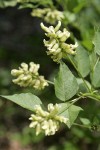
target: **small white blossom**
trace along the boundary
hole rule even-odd
[[[44,77],[45,76],[39,76],[39,75],[38,71],[40,66],[39,64],[35,64],[34,62],[30,62],[29,65],[25,63],[21,63],[21,68],[20,66],[18,70],[14,69],[11,71],[12,76],[16,77],[16,79],[13,79],[13,81],[16,85],[17,84],[22,87],[28,87],[26,86],[32,87],[39,90],[44,89],[47,85],[48,87],[48,84]]]
[[[56,21],[64,19],[64,13],[55,9],[56,10],[49,8],[43,8],[45,9],[41,8],[43,9],[37,8],[35,10],[34,8],[31,14],[33,16],[38,17],[44,19],[44,21],[48,22],[46,23],[55,24],[56,22]]]
[[[45,34],[49,39],[47,42],[45,39],[43,40],[44,44],[47,48],[48,49],[47,54],[47,55],[51,55],[51,58],[54,60],[52,61],[58,62],[68,54],[74,55],[76,54],[75,47],[76,49],[78,45],[77,42],[74,44],[67,44],[66,41],[70,36],[70,32],[67,31],[65,27],[63,30],[64,31],[59,30],[61,26],[61,24],[60,20],[55,28],[53,26],[47,27],[43,25],[45,24],[41,23],[41,28],[46,32]]]
[[[30,0],[17,0],[18,3],[23,3],[30,2]]]
[[[59,110],[60,106],[57,104],[54,105],[50,103],[49,105],[48,103],[48,111],[44,111],[40,105],[36,105],[35,110],[35,114],[32,114],[30,118],[28,119],[32,121],[31,122],[29,126],[31,128],[35,128],[36,130],[36,135],[37,135],[42,132],[44,132],[46,136],[47,135],[54,135],[57,130],[58,132],[60,125],[60,123],[64,123],[66,124],[68,120],[69,119],[63,116],[57,115]]]

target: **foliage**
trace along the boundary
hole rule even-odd
[[[50,96],[48,101],[47,99],[46,105],[50,101],[50,103],[56,103],[52,101],[52,94],[59,106],[59,110],[53,114],[55,118],[60,116],[65,118],[69,120],[65,123],[64,129],[67,125],[67,127],[73,130],[69,133],[77,137],[77,142],[81,137],[81,139],[86,136],[87,143],[91,143],[93,139],[93,134],[91,140],[87,132],[95,131],[99,133],[100,129],[100,111],[98,106],[100,106],[100,75],[99,77],[100,71],[100,41],[99,43],[100,37],[99,22],[100,8],[99,10],[100,2],[97,0],[88,2],[86,1],[73,0],[73,4],[70,0],[63,0],[65,1],[57,0],[54,2],[51,0],[48,1],[44,0],[20,0],[12,1],[14,0],[7,1],[5,0],[0,2],[0,7],[4,8],[9,6],[13,6],[17,5],[19,9],[20,8],[29,8],[33,11],[41,8],[44,9],[49,8],[48,14],[50,14],[45,17],[49,17],[47,26],[44,26],[46,33],[45,35],[51,40],[49,41],[44,41],[44,45],[48,48],[50,54],[53,54],[53,57],[50,57],[55,61],[59,57],[59,61],[57,61],[58,69],[54,75],[52,81],[48,78],[49,79],[45,81],[50,85],[43,91],[34,91],[34,87],[29,88],[29,92],[33,93],[24,93],[12,95],[1,95],[1,99],[3,98],[13,102],[27,109],[32,111],[37,114],[41,113],[40,117],[43,118],[43,111],[38,112],[37,108],[36,110],[37,105],[41,105],[41,109],[47,110],[44,100],[47,97],[41,95],[45,93],[46,89],[48,90],[53,87],[55,89],[52,92],[51,99]],[[62,44],[62,39],[66,38],[64,33],[65,31],[62,32],[59,28],[56,24],[58,20],[55,15],[55,20],[50,21],[52,14],[53,10],[57,10],[63,14],[62,20],[61,18],[62,28],[68,26],[68,32],[66,28],[66,34],[71,32],[71,36],[69,40],[64,40],[65,44],[70,47],[63,47],[67,51],[72,48],[72,44],[67,43],[73,42],[75,37],[78,44],[78,48],[76,45],[75,56],[70,53],[66,53],[62,56],[60,48],[62,47],[61,42]],[[37,123],[36,130],[39,130],[43,131],[41,127],[44,127],[46,130],[48,125],[49,128],[55,124],[50,125],[49,119],[53,120],[52,115],[46,118],[48,122],[46,122],[45,127],[43,126],[41,122]],[[79,150],[75,143],[75,139],[73,142],[68,142],[63,143],[63,149],[72,149]],[[44,22],[47,22],[43,15],[41,18]],[[55,150],[58,147],[56,146],[50,148]],[[19,74],[19,75],[21,80],[24,78]],[[52,107],[52,111],[50,112],[57,110]],[[84,101],[87,101],[85,107],[84,105]],[[55,130],[56,131],[58,130],[58,126]],[[80,106],[75,105],[76,102],[79,102],[76,104]],[[60,53],[57,53],[59,49]],[[50,133],[45,135],[51,135]],[[55,125],[57,126],[58,121]],[[24,77],[25,77],[26,73],[25,72]],[[33,75],[31,78],[33,79]],[[26,80],[23,81],[27,82]],[[50,25],[53,24],[53,26]]]

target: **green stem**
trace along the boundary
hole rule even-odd
[[[71,104],[66,108],[68,109],[70,107],[79,100],[83,98],[83,96],[81,97],[79,97],[70,101],[72,101]]]
[[[93,93],[84,93],[86,94],[82,94],[82,96],[87,97],[100,102],[100,96]]]
[[[99,56],[93,68],[93,72],[94,71],[96,66],[99,61],[100,57],[99,59]]]
[[[54,83],[52,81],[46,80],[48,83],[54,85]]]
[[[68,58],[78,73],[80,77],[80,79],[81,77],[83,81],[89,92],[91,92],[91,90],[87,84],[85,80],[77,68],[75,64],[71,58],[71,57],[67,55]]]
[[[83,128],[88,128],[89,129],[91,127],[82,125],[80,124],[74,123],[72,124]]]
[[[79,100],[83,98],[83,96],[81,96],[75,99],[71,100],[72,101],[68,107],[63,109],[59,114],[60,114],[67,110],[68,108],[69,110],[69,106],[70,107]]]

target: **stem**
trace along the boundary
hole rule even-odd
[[[93,72],[96,66],[99,61],[99,56],[93,68]]]
[[[89,129],[91,127],[82,125],[80,124],[74,123],[72,124],[83,128],[88,128]]]
[[[46,80],[48,83],[54,85],[54,83],[52,81]]]
[[[89,92],[91,92],[91,90],[87,84],[85,80],[77,68],[75,64],[71,58],[71,57],[67,55],[67,56],[74,67],[78,73],[79,75],[82,79]]]
[[[70,101],[72,101],[72,102],[67,108],[67,109],[73,105],[75,103],[82,98],[84,97],[79,97]]]
[[[75,103],[82,98],[84,97],[82,96],[79,97],[75,99],[71,100],[72,102],[68,107],[63,109],[59,114],[63,113],[65,111]]]
[[[92,99],[100,102],[100,96],[98,95],[92,94],[94,93],[86,93],[81,95]]]

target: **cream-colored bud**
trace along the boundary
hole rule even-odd
[[[41,131],[41,127],[39,123],[38,123],[36,127],[36,135],[38,135]]]
[[[61,45],[65,52],[69,54],[75,55],[76,53],[76,51],[74,51],[75,47],[71,44],[62,43],[62,45]]]
[[[55,31],[53,26],[51,26],[47,29],[49,29],[49,33],[54,33],[55,35]]]
[[[47,135],[54,135],[56,131],[56,125],[55,125],[53,120],[49,119],[48,123],[49,125],[49,134]]]
[[[44,89],[45,86],[48,86],[48,82],[44,79],[44,76],[39,76],[38,81],[39,79],[40,84],[39,87],[40,89]]]
[[[54,110],[54,106],[51,102],[49,105],[48,103],[48,111],[50,112]]]
[[[32,86],[35,87],[37,90],[40,86],[40,80],[37,79],[35,82],[36,83]]]
[[[56,27],[55,28],[55,32],[56,32],[60,29],[61,25],[61,21],[58,21],[58,23]]]
[[[13,79],[12,81],[17,84],[17,83],[21,82],[22,78],[23,80],[24,74],[22,74],[20,75],[19,76],[17,79]]]
[[[66,124],[69,119],[62,116],[60,118],[60,122],[62,122]]]
[[[41,116],[38,116],[34,115],[30,117],[29,120],[38,121],[42,119]]]
[[[30,65],[29,71],[32,73],[36,74],[37,75],[38,74],[38,70],[40,67],[40,65],[39,64],[35,64],[32,62],[31,61],[29,65]]]
[[[49,128],[45,130],[45,135],[47,136],[51,135],[49,129]]]
[[[59,48],[59,44],[57,43],[51,48],[54,49],[55,49],[55,51]]]
[[[30,123],[29,127],[32,128],[37,127],[35,126],[39,123],[37,121],[33,121],[35,122]]]
[[[78,43],[76,41],[74,45],[72,44],[70,44],[70,47],[72,50],[78,47]]]
[[[70,36],[70,33],[64,28],[62,35],[60,36],[60,40],[61,42],[65,42]]]
[[[14,69],[11,71],[11,75],[16,76],[17,76],[23,73],[23,70],[18,70]]]
[[[48,121],[44,120],[42,124],[41,125],[43,130],[45,130],[49,129],[49,126]]]
[[[45,26],[44,25],[42,22],[40,25],[42,29],[48,33],[49,33],[49,28],[48,28]]]
[[[21,63],[21,66],[25,72],[26,71],[28,70],[28,65],[25,63]]]
[[[55,104],[53,109],[50,113],[50,116],[55,116],[58,112],[59,108],[58,104]]]
[[[35,109],[37,114],[43,117],[47,116],[49,114],[47,112],[42,110],[41,106],[37,105]]]
[[[52,48],[56,43],[56,40],[55,39],[48,41],[47,42],[44,38],[44,41],[43,41],[46,47],[47,46],[48,48]]]
[[[21,79],[25,81],[26,81],[30,79],[31,79],[31,75],[26,75],[28,76],[25,76]]]
[[[64,117],[65,116],[55,116],[55,119],[61,122],[66,124],[69,119]]]

